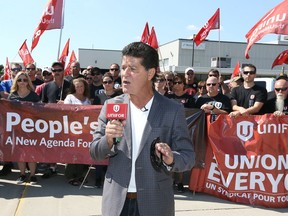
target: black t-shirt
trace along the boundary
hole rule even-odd
[[[261,110],[261,114],[270,113],[274,113],[276,110],[277,112],[276,107],[276,95],[275,97],[271,98],[265,102]],[[286,116],[288,113],[288,98],[287,98],[284,100],[284,104],[283,111],[285,114]]]
[[[164,95],[167,97],[171,99],[173,99],[184,105],[185,108],[195,108],[195,98],[193,96],[188,94],[189,93],[184,93],[183,95],[179,96],[177,96],[177,95],[173,93],[174,94],[170,94]]]
[[[23,98],[19,96],[17,92],[10,93],[8,97],[8,100],[24,101],[35,102],[39,102],[40,100],[39,96],[33,91],[30,91],[30,92],[27,96]]]
[[[44,83],[45,82],[37,78],[33,81],[32,82],[33,85],[36,89],[36,86],[40,85]]]
[[[63,84],[63,90],[62,92],[62,88],[57,86],[55,82],[55,81],[47,82],[42,90],[42,102],[47,103],[57,103],[58,100],[64,100],[66,97],[68,93],[70,86],[70,82],[64,79]],[[62,98],[61,96],[62,93]]]
[[[103,92],[97,95],[96,96],[93,101],[92,104],[95,105],[104,105],[104,102],[108,99],[118,96],[122,94],[122,92],[117,91],[112,94],[113,95],[108,96]]]
[[[202,96],[198,98],[196,104],[196,108],[200,108],[203,104],[207,104],[215,106],[215,108],[223,110],[227,112],[228,113],[230,113],[232,109],[231,106],[231,102],[228,96],[218,93],[216,96],[212,97],[208,96],[207,94]],[[215,121],[218,115],[219,114],[213,114],[212,112],[210,122],[211,122]]]
[[[197,93],[197,89],[198,85],[197,83],[192,83],[194,84],[186,84],[184,87],[184,92],[186,92],[190,95],[193,95]]]
[[[74,77],[70,75],[66,76],[65,77],[64,79],[69,82],[71,83],[73,79],[81,78],[85,78],[85,76],[81,74],[78,74],[78,75]]]
[[[94,99],[98,96],[97,95],[104,91],[104,88],[102,84],[98,86],[96,86],[92,84],[90,86],[89,84],[90,95],[90,99]]]
[[[241,86],[233,88],[231,94],[231,96],[232,100],[236,100],[238,106],[243,107],[246,109],[250,107],[254,106],[255,102],[260,102],[265,103],[267,99],[267,90],[261,86],[255,85],[251,88],[247,89],[246,90],[242,84]]]

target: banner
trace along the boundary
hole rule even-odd
[[[60,56],[58,61],[62,63],[65,69],[65,67],[66,59],[69,53],[69,48],[70,38],[69,38],[66,43]]]
[[[149,26],[147,21],[144,28],[141,38],[141,40],[140,41],[144,43],[148,43],[148,40],[150,35],[149,30]]]
[[[271,70],[272,69],[277,65],[281,65],[285,63],[286,65],[288,62],[288,50],[284,50],[286,51],[281,52],[276,58],[272,64]]]
[[[274,208],[280,208],[288,207],[288,142],[287,138],[288,124],[288,116],[276,117],[270,114],[259,116],[248,116],[235,118],[231,118],[227,115],[220,115],[215,122],[210,124],[207,120],[208,127],[207,131],[208,135],[208,141],[204,169],[194,168],[191,173],[189,189],[193,191],[208,193],[230,201]]]
[[[26,43],[27,39],[23,42],[23,43],[19,49],[18,53],[22,60],[25,67],[28,64],[34,63],[34,59],[32,57],[30,52],[29,51]]]
[[[1,111],[0,118],[0,133],[1,137],[0,150],[0,161],[44,162],[55,163],[88,164],[97,163],[90,158],[89,149],[90,143],[93,138],[93,133],[98,125],[97,121],[101,106],[92,105],[88,106],[50,104],[23,102],[0,100],[0,107]],[[103,162],[96,162],[99,164]]]
[[[6,62],[4,70],[4,73],[3,80],[7,80],[10,79],[10,68],[9,64],[8,57],[6,57]]]

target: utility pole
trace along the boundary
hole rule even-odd
[[[193,35],[193,41],[192,45],[193,43],[192,48],[192,68],[194,65],[194,50],[195,46],[194,39],[196,35],[194,33]]]

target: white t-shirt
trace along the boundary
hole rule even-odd
[[[73,104],[86,105],[90,105],[91,103],[91,101],[87,98],[83,101],[82,101],[77,98],[72,94],[68,94],[65,99],[64,102],[64,104]]]

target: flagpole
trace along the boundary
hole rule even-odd
[[[193,35],[192,51],[192,68],[194,65],[194,58],[195,48],[195,44],[194,39],[196,35],[194,34]]]
[[[60,51],[62,36],[62,32],[64,25],[64,18],[65,4],[65,0],[63,0],[62,15],[61,26],[59,39],[58,52],[57,56],[56,61],[58,61],[60,55]]]
[[[218,39],[219,51],[219,55],[218,53],[219,57],[219,70],[222,70],[221,69],[221,56],[220,52],[221,54],[220,50],[221,52],[220,47],[220,28],[219,26],[218,33]],[[220,71],[218,72],[222,73]]]

